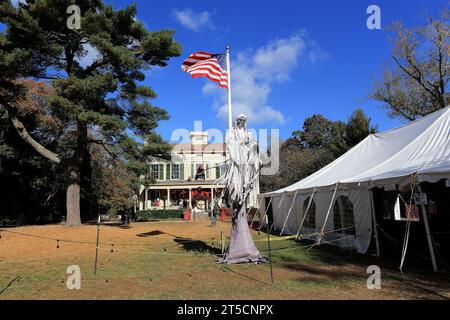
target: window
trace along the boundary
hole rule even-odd
[[[160,168],[159,164],[152,164],[151,167],[151,177],[155,179],[159,179],[159,168]]]
[[[178,164],[172,164],[171,167],[171,179],[176,180],[180,179],[180,165]]]
[[[315,229],[315,219],[316,209],[314,200],[311,201],[311,204],[309,209],[307,213],[306,213],[306,209],[307,210],[310,199],[310,197],[309,197],[304,201],[303,208],[303,213],[307,215],[306,216],[304,222],[303,227],[308,228]]]
[[[353,205],[349,198],[346,196],[339,196],[336,200],[333,208],[334,218],[334,229],[336,232],[348,234],[355,234],[354,214]]]
[[[220,172],[220,168],[219,164],[216,163],[215,165],[216,179],[217,179],[221,176]]]

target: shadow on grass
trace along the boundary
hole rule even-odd
[[[231,272],[247,279],[258,282],[259,283],[270,286],[271,284],[258,279],[252,277],[236,271],[225,265],[221,265],[222,269],[227,271],[224,272]]]
[[[184,250],[192,252],[202,253],[206,253],[216,255],[221,254],[221,250],[218,248],[213,247],[204,242],[204,241],[187,238],[179,237],[175,237],[174,242],[182,246]]]
[[[144,233],[140,233],[135,236],[142,237],[148,237],[155,236],[163,234],[167,234],[166,233],[160,230],[155,230],[148,232]]]

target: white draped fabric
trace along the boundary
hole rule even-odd
[[[259,155],[256,141],[252,140],[249,135],[245,126],[246,120],[245,115],[239,115],[236,119],[236,126],[226,135],[226,143],[230,158],[226,174],[221,178],[219,183],[224,185],[225,194],[232,205],[233,210],[232,227],[229,246],[221,262],[224,263],[262,263],[266,261],[254,244],[249,228],[247,220],[246,200],[249,194],[254,187],[258,180],[259,170]]]

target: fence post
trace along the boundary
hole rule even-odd
[[[98,217],[97,227],[97,231],[96,248],[95,258],[94,269],[94,275],[96,275],[97,269],[98,256],[99,246],[99,241],[100,223],[100,214]]]
[[[269,230],[266,226],[267,237],[268,244],[269,256],[269,264],[270,270],[271,282],[273,285],[274,281],[273,278],[272,261],[271,254],[270,237],[270,228]],[[266,214],[265,219],[266,225],[267,227],[268,223],[268,218]]]

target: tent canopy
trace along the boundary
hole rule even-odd
[[[294,184],[287,187],[264,195],[272,195],[299,190],[332,186],[339,183],[340,188],[355,186],[370,188],[378,186],[407,183],[411,175],[416,174],[417,182],[425,181],[434,182],[443,178],[450,178],[450,106],[442,109],[415,121],[394,129],[379,133],[370,135],[350,150],[334,161],[318,171]]]

